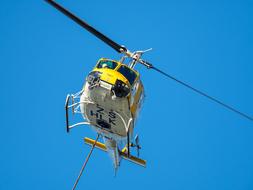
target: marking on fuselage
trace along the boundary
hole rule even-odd
[[[91,116],[95,116],[96,118],[97,119],[104,120],[104,116],[105,117],[109,119],[106,121],[110,124],[116,125],[116,114],[113,110],[109,111],[108,116],[104,111],[106,110],[100,106],[97,103],[95,111],[91,110],[90,109],[90,114]],[[107,115],[107,117],[105,116]]]
[[[115,122],[116,115],[113,111],[112,109],[109,113],[109,124],[112,123],[110,124],[116,125]]]
[[[93,116],[95,115],[97,119],[103,119],[102,116],[103,115],[96,112],[95,114],[92,109],[91,111],[90,109],[90,115]]]
[[[100,107],[97,103],[97,112],[101,114],[105,114],[103,113],[104,109],[105,108]]]

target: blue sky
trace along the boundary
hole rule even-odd
[[[0,4],[0,52],[1,68],[0,72],[1,86],[1,126],[0,141],[1,145],[0,168],[0,189],[9,190],[19,189],[46,190],[57,189],[66,190],[71,188],[89,149],[83,142],[83,137],[96,137],[88,127],[80,127],[68,134],[65,131],[64,103],[67,93],[80,91],[86,76],[100,57],[120,59],[118,54],[43,1],[12,1],[2,0]],[[149,163],[145,169],[124,161],[122,163],[116,178],[108,154],[95,150],[77,189],[136,189],[211,190],[253,190],[253,122],[247,120],[198,95],[155,72],[138,66],[145,87],[146,97],[136,129],[139,134],[142,146],[141,155]],[[153,51],[145,54],[144,58],[165,71],[252,116],[253,112],[253,92],[252,88],[253,78],[252,52],[253,48],[253,5],[251,1],[133,1],[105,1],[59,0],[60,3],[120,44],[124,45],[131,50],[146,49],[152,47]]]

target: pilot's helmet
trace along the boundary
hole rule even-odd
[[[102,63],[102,68],[108,68],[108,66],[105,62],[103,65]]]

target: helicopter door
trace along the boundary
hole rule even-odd
[[[133,87],[131,89],[131,100],[130,103],[132,107],[133,104],[135,99],[139,86],[139,80],[137,80],[133,85]]]
[[[131,90],[131,98],[130,102],[131,110],[133,114],[133,116],[134,114],[136,118],[138,114],[138,113],[143,101],[144,94],[143,90],[143,86],[140,80],[138,79],[133,85],[132,89]]]

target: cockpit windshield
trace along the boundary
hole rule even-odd
[[[98,63],[97,68],[104,68],[115,69],[117,67],[117,63],[113,61],[109,60],[102,60]]]
[[[124,65],[121,65],[119,69],[118,68],[118,72],[119,72],[128,80],[131,85],[133,84],[137,76],[135,72],[133,71],[128,67]]]

